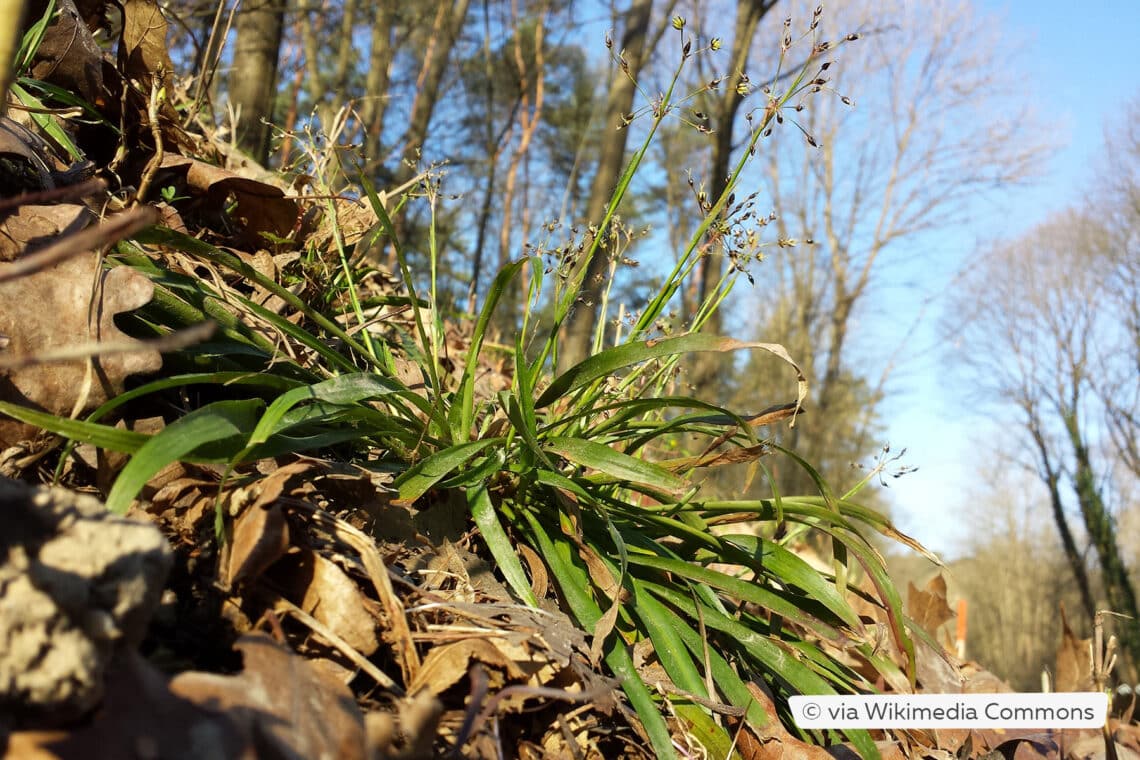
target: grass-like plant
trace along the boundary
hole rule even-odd
[[[868,669],[897,684],[908,679],[853,607],[846,577],[858,566],[876,591],[859,593],[884,610],[894,648],[910,663],[913,651],[896,591],[865,531],[899,537],[884,517],[834,493],[796,454],[759,440],[744,414],[670,391],[679,360],[693,352],[763,350],[791,362],[778,345],[741,342],[699,331],[730,290],[737,273],[726,273],[681,335],[655,336],[652,329],[696,266],[714,225],[720,225],[746,161],[785,108],[812,87],[808,62],[750,121],[751,137],[723,197],[712,200],[681,258],[617,345],[605,345],[603,313],[592,356],[555,375],[562,325],[576,304],[589,257],[597,255],[602,235],[593,236],[566,278],[546,277],[538,257],[514,262],[498,272],[474,321],[461,372],[449,373],[442,362],[443,316],[435,309],[438,254],[429,234],[429,272],[412,271],[383,201],[366,180],[361,187],[381,223],[373,235],[395,248],[407,294],[393,299],[409,306],[415,325],[402,343],[347,329],[320,299],[300,297],[238,256],[185,234],[157,227],[120,244],[110,263],[135,267],[157,283],[156,300],[135,318],[134,330],[155,335],[209,319],[220,325],[213,342],[181,355],[185,368],[114,398],[84,420],[65,420],[4,402],[0,411],[70,438],[132,455],[107,497],[108,508],[123,512],[159,469],[177,460],[225,463],[230,478],[248,478],[257,459],[329,449],[393,473],[400,500],[411,505],[448,491],[462,496],[493,564],[522,603],[539,604],[515,545],[524,541],[542,558],[562,606],[593,639],[595,651],[624,690],[659,757],[675,756],[674,735],[684,731],[716,757],[730,757],[736,738],[713,706],[731,704],[756,729],[771,721],[750,692],[749,681],[763,681],[784,711],[788,695],[873,691]],[[694,477],[722,463],[757,460],[768,454],[790,457],[810,472],[819,489],[809,495],[774,494],[760,501],[707,500]],[[226,397],[193,408],[153,437],[110,426],[106,415],[149,393],[213,386]],[[510,388],[489,393],[479,387],[489,327],[526,268],[526,307],[508,350],[514,365]],[[147,252],[171,250],[278,297],[301,318],[292,320],[212,281],[170,271]],[[767,533],[732,526],[757,522],[818,531],[831,539],[833,571],[822,573]],[[633,154],[598,229],[609,228],[662,120],[671,112],[679,68],[666,92],[652,106],[646,138]],[[366,318],[356,288],[359,274],[334,230],[339,256],[333,281],[362,325]],[[647,685],[633,659],[633,646],[645,641],[674,687],[663,692]],[[396,361],[413,361],[424,382],[416,389],[399,379]],[[851,730],[845,735],[865,758],[878,755],[869,734]],[[704,441],[704,450],[679,451],[678,442]],[[549,305],[553,320],[539,324],[539,307]]]

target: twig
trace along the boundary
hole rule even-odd
[[[165,102],[166,94],[161,84],[162,76],[155,76],[151,83],[151,90],[148,101],[148,116],[150,129],[155,145],[154,151],[143,172],[133,203],[136,205],[144,201],[154,177],[161,166],[165,153],[162,131],[159,119],[161,105]]]
[[[159,218],[158,212],[150,206],[140,206],[104,220],[99,224],[70,235],[34,253],[26,255],[15,261],[0,266],[0,283],[26,276],[74,256],[111,244],[155,224]]]
[[[0,211],[19,207],[26,204],[41,204],[48,201],[70,201],[77,200],[95,195],[107,189],[107,184],[103,179],[93,178],[74,184],[40,191],[25,193],[11,197],[0,199]]]
[[[216,330],[216,323],[208,321],[154,339],[111,342],[93,342],[30,354],[0,355],[0,370],[20,369],[29,366],[51,363],[72,361],[97,356],[144,351],[155,351],[162,353],[173,351],[200,343],[210,338]]]
[[[400,696],[404,696],[405,692],[394,680],[357,651],[341,637],[325,625],[285,598],[269,592],[262,592],[272,600],[274,610],[289,614],[326,640],[364,672],[385,688]]]

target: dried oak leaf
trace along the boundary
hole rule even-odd
[[[146,81],[154,77],[161,86],[172,92],[172,76],[173,67],[166,42],[168,24],[159,5],[155,0],[124,0],[122,4],[122,21],[121,46],[123,54],[123,72],[129,80]]]
[[[378,604],[364,596],[355,582],[336,564],[308,548],[282,558],[273,568],[271,574],[275,584],[284,589],[284,595],[335,633],[355,650],[366,656],[373,654],[379,647],[377,627],[380,611]]]
[[[226,588],[255,580],[271,565],[284,555],[289,545],[289,532],[284,513],[278,503],[252,504],[235,520],[232,541],[227,545],[220,579]]]
[[[917,676],[923,692],[934,693],[954,693],[962,690],[965,682],[959,663],[936,639],[940,627],[955,616],[946,601],[946,585],[943,576],[939,574],[931,579],[923,590],[917,589],[912,583],[908,585],[908,596],[907,607],[909,613],[925,634],[914,637]]]
[[[346,686],[260,633],[242,636],[235,646],[243,655],[243,671],[233,676],[194,672],[181,673],[170,682],[171,692],[195,703],[222,711],[258,744],[258,758],[364,760],[366,753],[364,721],[351,693]]]
[[[174,70],[167,43],[168,23],[157,0],[122,0],[122,28],[120,42],[120,58],[123,76],[129,82],[140,82],[163,88],[167,94],[174,92],[172,74]],[[157,112],[158,124],[163,141],[168,150],[173,147],[182,152],[192,152],[195,148],[194,141],[181,126],[181,118],[168,97],[160,103]],[[150,116],[142,100],[135,105],[140,125],[150,129]],[[144,90],[141,95],[149,98],[149,92]]]
[[[1056,677],[1054,687],[1054,692],[1064,692],[1087,691],[1093,689],[1092,676],[1092,639],[1079,639],[1069,624],[1063,604],[1060,609],[1062,624],[1062,639],[1056,655]]]
[[[0,222],[0,262],[13,262],[31,248],[36,248],[89,225],[94,220],[91,212],[84,206],[75,204],[36,205],[24,204]],[[0,152],[3,152],[3,125],[0,123]]]
[[[26,276],[0,283],[0,334],[7,338],[7,356],[37,356],[49,351],[108,342],[118,344],[139,343],[116,328],[115,316],[145,306],[153,295],[153,283],[127,266],[105,271],[98,256],[91,252],[86,252]],[[81,411],[92,409],[122,391],[127,376],[159,370],[162,360],[158,351],[141,348],[135,351],[121,351],[91,358],[91,373],[85,359],[57,361],[0,371],[0,399],[63,415],[70,415],[78,403]],[[32,436],[37,428],[11,420],[0,420],[0,449]]]
[[[254,497],[234,522],[232,541],[227,543],[221,555],[220,578],[226,587],[254,580],[266,569],[284,555],[289,545],[289,529],[283,511],[277,502],[290,478],[309,469],[308,464],[295,463],[278,469],[252,486]]]
[[[444,705],[427,690],[396,700],[394,713],[375,711],[364,716],[369,745],[379,760],[387,758],[394,760],[417,760],[433,757],[432,746],[437,736]]]
[[[754,733],[747,725],[740,731],[738,744],[741,755],[747,760],[832,760],[832,755],[823,747],[808,744],[793,736],[780,721],[774,702],[766,690],[757,684],[749,682],[747,687],[756,702],[769,718],[768,723],[764,728]]]
[[[925,588],[921,590],[915,587],[913,583],[908,583],[908,593],[907,608],[912,619],[935,639],[942,625],[956,616],[947,601],[947,587],[945,579],[940,572],[927,583]]]
[[[409,694],[423,687],[438,695],[466,676],[471,665],[478,661],[488,666],[491,685],[497,687],[512,683],[524,683],[530,686],[549,686],[559,683],[576,682],[584,689],[601,689],[613,686],[591,670],[578,670],[586,649],[585,634],[563,615],[512,604],[478,603],[452,603],[445,606],[461,617],[475,615],[484,628],[492,619],[500,626],[498,630],[433,647],[425,657],[422,668],[409,688]]]
[[[422,666],[408,691],[414,692],[424,689],[435,695],[441,694],[467,676],[471,664],[476,660],[488,666],[492,688],[502,688],[505,684],[522,680],[525,674],[516,661],[516,657],[523,655],[524,661],[529,658],[525,651],[501,638],[479,637],[434,646],[425,657]],[[516,650],[508,653],[507,648]]]
[[[299,215],[299,207],[294,199],[286,197],[282,189],[274,185],[240,176],[226,169],[195,159],[174,155],[166,155],[160,167],[165,171],[184,175],[187,187],[201,197],[205,212],[221,214],[231,199],[237,203],[231,217],[238,225],[238,240],[244,247],[256,250],[267,243],[262,233],[284,238],[292,232]]]

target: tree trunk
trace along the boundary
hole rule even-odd
[[[269,123],[273,122],[277,85],[278,58],[282,41],[285,9],[285,0],[248,0],[244,9],[239,12],[232,69],[229,78],[230,101],[239,112],[236,134],[238,145],[258,163],[265,164],[269,154],[271,135]]]
[[[383,0],[374,6],[374,18],[372,23],[368,73],[365,82],[365,97],[361,107],[361,117],[365,134],[365,155],[369,171],[379,162],[382,149],[383,120],[389,98],[390,72],[394,55],[393,35],[394,31],[394,16],[390,3]]]
[[[620,127],[623,118],[631,112],[636,90],[635,82],[646,59],[646,45],[653,0],[634,0],[624,15],[624,29],[619,48],[628,64],[627,70],[614,70],[607,100],[602,144],[586,210],[586,221],[594,226],[600,224],[624,167],[628,130]],[[603,290],[605,272],[609,264],[608,256],[600,249],[585,265],[586,273],[576,306],[568,317],[560,347],[559,366],[565,368],[580,362],[591,353],[598,316],[598,306]],[[605,230],[595,229],[594,235],[605,235]]]
[[[1133,667],[1140,667],[1140,616],[1134,590],[1116,540],[1115,521],[1107,509],[1097,486],[1088,448],[1081,433],[1076,412],[1071,410],[1064,417],[1065,428],[1073,448],[1075,464],[1074,488],[1089,537],[1098,554],[1108,603],[1112,612],[1125,616],[1126,621],[1115,626],[1117,636]]]
[[[1060,476],[1053,465],[1046,442],[1041,432],[1039,423],[1031,417],[1028,426],[1038,450],[1042,466],[1042,475],[1050,495],[1050,502],[1054,520],[1062,541],[1063,550],[1078,586],[1084,610],[1091,625],[1095,614],[1095,606],[1084,562],[1068,524],[1064,511],[1059,488]]]
[[[753,39],[759,22],[774,5],[774,0],[738,0],[730,72],[723,85],[723,96],[719,99],[713,119],[714,143],[710,179],[710,202],[714,204],[727,189],[734,146],[734,123],[744,98],[738,87],[745,74]],[[717,352],[702,352],[693,357],[690,381],[695,397],[705,397],[711,393],[718,377],[731,359]],[[715,243],[702,260],[699,267],[697,308],[712,294],[723,273],[723,257]],[[712,311],[702,330],[717,335],[722,327],[720,309]],[[727,215],[730,209],[726,206],[721,215]]]

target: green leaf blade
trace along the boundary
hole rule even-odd
[[[164,467],[173,462],[193,458],[209,446],[212,459],[234,456],[242,449],[249,433],[255,425],[257,413],[264,404],[258,399],[234,401],[219,401],[200,408],[171,423],[137,450],[131,460],[119,475],[105,503],[109,510],[117,514],[125,513],[133,500],[148,481]]]

